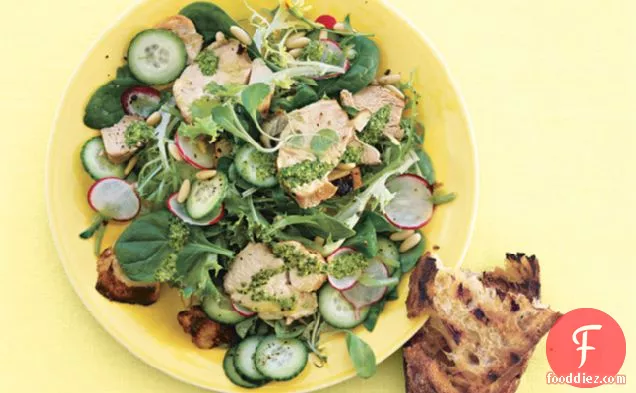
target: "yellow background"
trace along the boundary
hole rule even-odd
[[[473,120],[479,152],[481,187],[477,225],[465,265],[476,268],[497,264],[507,250],[536,253],[542,261],[545,302],[562,311],[580,307],[596,307],[618,318],[628,341],[627,359],[622,371],[629,381],[626,387],[602,387],[595,391],[631,391],[636,371],[636,308],[634,255],[636,208],[636,45],[636,2],[628,0],[393,0],[432,40],[440,50],[465,97],[468,110]],[[101,329],[74,294],[65,277],[49,235],[44,200],[44,156],[53,115],[70,76],[91,43],[132,3],[127,0],[38,0],[11,2],[4,0],[0,32],[1,116],[5,141],[0,146],[0,165],[3,182],[0,207],[0,306],[0,392],[194,392],[198,389],[179,383],[139,362]],[[402,388],[401,358],[396,354],[382,365],[378,376],[368,381],[354,380],[327,391],[399,392]],[[538,348],[520,392],[578,391],[568,387],[545,386],[546,363],[543,342]]]

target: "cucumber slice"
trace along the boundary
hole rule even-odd
[[[378,254],[376,255],[380,257],[380,262],[384,263],[389,271],[389,275],[392,275],[396,267],[399,266],[400,256],[398,248],[396,244],[391,240],[387,238],[383,237],[378,237],[377,240],[378,250]],[[395,262],[398,266],[393,266],[390,262]]]
[[[236,346],[227,351],[224,357],[223,364],[223,368],[228,379],[233,383],[238,386],[246,388],[256,388],[263,385],[260,383],[256,383],[249,381],[241,376],[236,369],[234,363],[236,355]]]
[[[134,37],[130,44],[128,51],[128,60],[130,69],[133,75],[140,81],[150,85],[160,85],[169,83],[177,79],[185,68],[187,63],[187,54],[185,46],[182,40],[174,33],[168,30],[156,29],[149,29],[141,32]]]
[[[273,335],[264,338],[259,343],[254,357],[254,361],[259,372],[274,380],[281,381],[291,380],[302,372],[306,366],[308,358],[308,352],[303,342],[294,338],[281,339]]]
[[[98,180],[109,177],[125,178],[125,164],[113,164],[107,157],[105,150],[103,141],[101,137],[95,137],[85,142],[82,148],[80,156],[82,164],[85,170],[94,180]]]
[[[218,299],[211,297],[206,297],[202,303],[202,307],[205,313],[213,320],[220,323],[231,325],[233,325],[246,319],[246,318],[233,309],[230,298],[220,293]]]
[[[187,200],[186,205],[187,211],[191,218],[196,219],[201,219],[209,214],[221,203],[225,196],[228,185],[228,179],[222,172],[218,172],[216,176],[208,180],[198,180],[193,184],[190,195]]]
[[[241,178],[255,186],[265,188],[274,186],[279,183],[276,177],[275,160],[275,155],[257,151],[252,145],[244,145],[237,152],[234,160],[236,169]]]
[[[234,359],[234,364],[239,374],[250,381],[257,382],[263,382],[267,380],[266,376],[257,370],[255,363],[255,354],[258,346],[262,339],[260,336],[253,336],[245,339],[236,347],[236,355]]]
[[[319,306],[319,311],[322,317],[331,325],[338,328],[349,329],[359,325],[365,320],[369,312],[369,307],[363,307],[357,310],[343,297],[341,293],[329,285],[324,285],[320,291],[318,296]]]

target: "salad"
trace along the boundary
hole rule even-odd
[[[88,191],[88,203],[96,213],[93,223],[80,236],[95,239],[95,253],[99,256],[97,290],[113,301],[147,305],[156,302],[162,289],[179,291],[186,309],[178,314],[179,322],[199,348],[228,347],[223,364],[227,377],[238,386],[257,387],[269,382],[292,379],[304,370],[311,355],[317,364],[329,361],[319,341],[324,335],[344,333],[352,363],[361,377],[374,375],[376,362],[372,349],[354,333],[354,328],[373,330],[387,302],[398,299],[398,284],[427,249],[420,229],[430,221],[436,207],[455,198],[439,188],[429,156],[422,149],[424,132],[417,113],[418,96],[411,78],[407,80],[397,73],[379,70],[380,49],[371,34],[356,31],[348,14],[341,19],[325,14],[312,21],[305,15],[311,7],[300,0],[282,0],[276,9],[258,11],[246,4],[252,14],[244,29],[216,4],[201,2],[190,4],[174,16],[133,36],[127,51],[127,63],[118,69],[115,79],[98,88],[86,106],[84,123],[101,134],[88,140],[80,152],[84,169],[95,181]],[[113,246],[102,251],[101,240],[109,221],[132,221]]]

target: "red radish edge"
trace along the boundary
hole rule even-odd
[[[328,274],[327,277],[330,285],[335,289],[339,291],[343,291],[351,288],[357,284],[358,277],[350,276],[344,277],[340,279],[335,278]],[[356,252],[356,250],[350,247],[345,246],[337,249],[330,254],[326,258],[328,262],[337,256],[341,254],[346,253]],[[345,282],[345,284],[338,284],[338,281],[342,281],[341,280]],[[346,279],[350,280],[350,282],[344,281]]]
[[[178,192],[171,195],[166,201],[166,205],[169,211],[175,216],[183,221],[187,224],[197,226],[209,226],[214,225],[223,219],[225,215],[224,205],[221,205],[221,209],[219,214],[214,218],[210,221],[206,223],[201,222],[203,221],[196,220],[190,217],[186,217],[191,221],[186,221],[182,215],[175,211],[172,206],[170,202],[174,199],[178,197]]]
[[[434,204],[433,211],[428,219],[424,221],[424,223],[420,225],[414,226],[407,226],[399,225],[390,218],[386,213],[383,213],[384,217],[394,226],[401,229],[410,230],[414,230],[419,229],[427,225],[431,220],[434,214],[436,207]],[[415,174],[406,173],[408,174],[403,174],[396,177],[396,178],[403,177],[410,177],[414,178],[423,183],[424,183],[431,193],[433,193],[433,187],[423,178]]]
[[[121,105],[125,113],[129,115],[136,115],[138,114],[129,110],[129,97],[135,93],[149,95],[158,98],[158,103],[161,99],[161,93],[157,90],[151,87],[145,86],[133,86],[124,91],[120,98]]]
[[[331,15],[325,14],[317,17],[315,21],[322,24],[323,25],[328,29],[333,30],[334,27],[337,22],[336,18]]]
[[[206,167],[201,165],[197,163],[188,156],[185,152],[180,144],[179,140],[179,136],[178,132],[176,132],[174,140],[175,140],[175,144],[178,150],[180,155],[184,160],[185,161],[192,166],[198,169],[210,169],[213,167]]]
[[[378,294],[377,298],[370,302],[365,304],[355,304],[352,300],[348,298],[346,294],[347,290],[340,291],[344,298],[357,310],[373,305],[382,300],[387,293],[388,287],[384,286],[382,292]],[[376,262],[381,265],[384,270],[384,272],[387,279],[389,275],[387,266],[380,262]],[[357,283],[356,285],[360,285],[364,286],[363,284]],[[356,286],[354,286],[348,289],[351,289]]]
[[[348,71],[350,67],[350,60],[345,58],[345,61],[343,65],[344,71],[344,73],[342,74],[335,73],[329,74],[324,75],[319,77],[315,77],[314,79],[319,80],[328,79],[336,77],[340,75],[342,75]],[[319,41],[328,42],[334,45],[342,52],[343,52],[338,42],[335,41],[328,38],[326,39],[322,39]]]
[[[122,181],[132,189],[133,193],[139,202],[139,206],[136,213],[131,217],[127,219],[121,219],[109,218],[109,220],[120,222],[126,222],[131,220],[135,218],[139,213],[141,209],[141,201],[133,185],[120,178],[110,176],[112,177],[106,177],[99,180],[92,184],[87,193],[87,200],[90,207],[99,214],[98,208],[97,210],[91,201],[90,196],[96,186],[102,182],[108,180],[115,180]]]
[[[231,305],[235,312],[236,312],[242,316],[246,317],[250,317],[256,314],[256,313],[241,306],[232,302]]]

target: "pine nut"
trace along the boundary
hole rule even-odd
[[[337,167],[338,170],[346,171],[350,171],[356,167],[356,164],[354,163],[340,163]]]
[[[321,30],[319,34],[319,38],[320,40],[324,40],[328,39],[328,31],[324,30]]]
[[[399,83],[401,79],[401,75],[399,74],[388,74],[390,75],[385,75],[379,78],[378,77],[378,82],[382,85],[395,85]]]
[[[328,180],[331,181],[337,180],[344,177],[348,176],[350,172],[337,169],[334,169],[328,176]]]
[[[208,180],[216,176],[217,172],[216,170],[204,170],[197,172],[196,175],[195,174],[196,179],[204,181],[204,180]]]
[[[168,146],[168,150],[173,159],[174,159],[177,161],[183,161],[183,158],[180,153],[177,147],[174,143],[169,143]]]
[[[157,111],[153,113],[146,119],[146,123],[150,126],[153,127],[157,126],[160,122],[162,117],[160,111]]]
[[[384,87],[391,91],[394,95],[401,99],[405,99],[405,97],[404,93],[395,86],[393,85],[385,85]]]
[[[305,37],[306,33],[307,32],[301,31],[294,33],[288,36],[286,40],[286,42],[292,39],[296,39],[298,38]]]
[[[215,42],[225,42],[226,40],[225,34],[221,31],[217,31],[215,35]]]
[[[408,251],[417,245],[420,241],[422,237],[420,233],[415,233],[402,242],[402,243],[399,248],[399,253],[404,253]]]
[[[224,41],[213,41],[208,47],[208,49],[216,49],[226,44],[226,42]]]
[[[124,175],[127,176],[131,173],[138,161],[138,156],[136,155],[132,157],[128,162],[124,172]]]
[[[372,115],[370,111],[368,110],[363,110],[359,112],[358,112],[352,120],[355,130],[360,131],[362,131],[365,127],[369,121]]]
[[[286,47],[289,49],[303,48],[308,45],[311,41],[309,38],[305,37],[299,37],[295,38],[291,38],[286,41]]]
[[[234,25],[234,26],[230,27],[230,32],[243,44],[248,46],[252,44],[252,39],[247,32],[238,26]]]
[[[303,51],[303,49],[299,48],[295,48],[297,49],[293,49],[288,52],[294,59],[296,59],[300,57]]]
[[[345,24],[341,22],[337,22],[333,27],[333,30],[339,31],[343,31],[347,29],[346,28]]]
[[[208,152],[208,147],[206,142],[200,139],[199,138],[196,142],[196,146],[198,151],[203,154],[207,154]]]
[[[402,230],[404,231],[397,232],[390,235],[390,239],[394,241],[401,241],[406,239],[414,234],[416,232],[413,230]]]
[[[325,239],[319,236],[316,236],[314,239],[314,243],[319,246],[323,246],[325,243]]]
[[[190,193],[191,189],[191,183],[189,179],[185,179],[182,184],[179,190],[177,197],[177,201],[180,203],[185,203]]]

